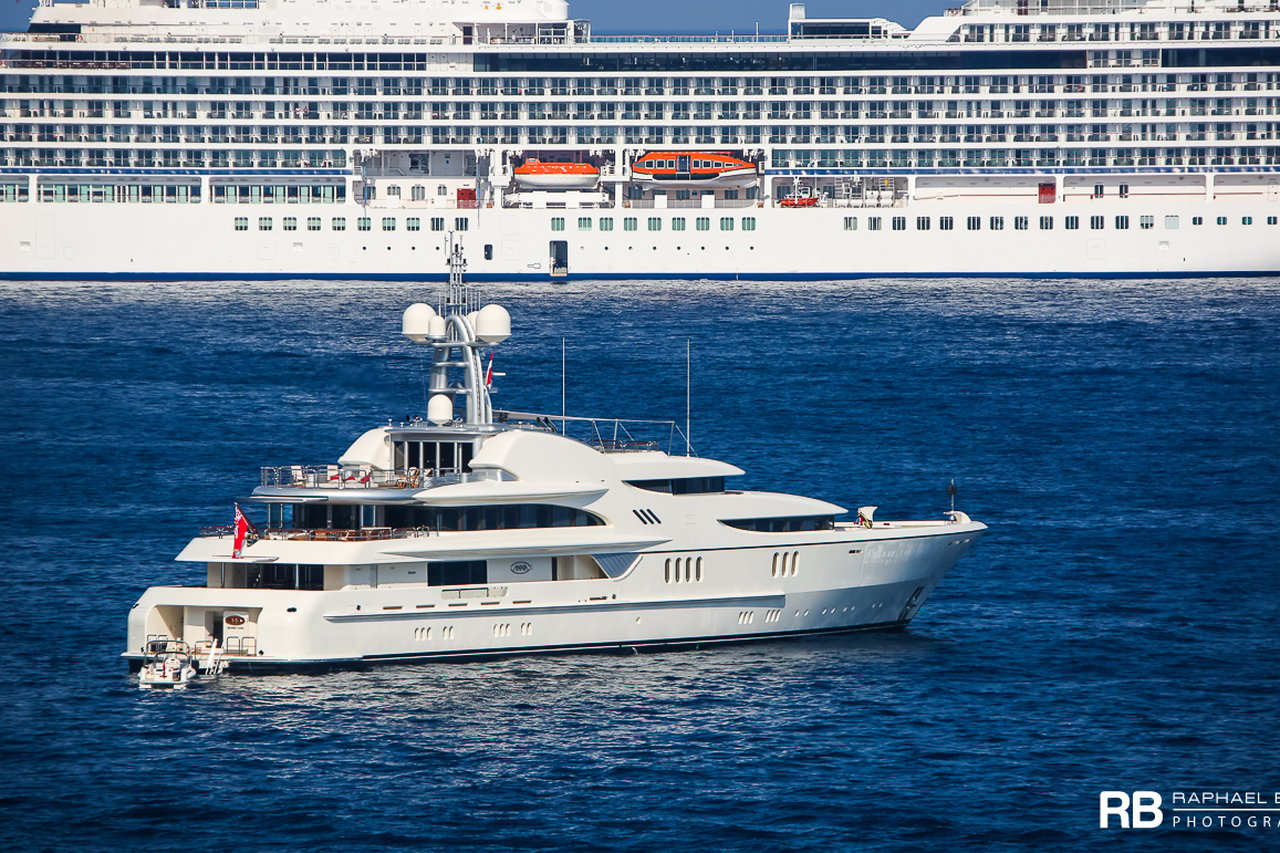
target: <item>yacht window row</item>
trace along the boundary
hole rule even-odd
[[[649,491],[676,494],[696,494],[723,493],[725,489],[725,480],[724,476],[713,477],[671,478],[666,479],[626,481],[627,485]]]
[[[966,231],[1004,231],[1007,225],[1016,231],[1031,230],[1033,223],[1038,230],[1054,230],[1056,217],[1047,215],[1038,217],[1024,216],[957,217],[945,216],[937,217],[938,231],[960,230],[957,226],[962,221]],[[889,231],[929,231],[933,226],[934,217],[928,216],[864,217],[848,216],[844,218],[844,231],[858,231],[861,224],[868,231],[885,231],[887,218]],[[1108,216],[1102,215],[1082,216],[1070,215],[1061,217],[1064,230],[1102,230],[1108,227]],[[1129,230],[1134,223],[1139,230],[1151,230],[1156,227],[1157,217],[1153,215],[1132,216],[1123,214],[1110,217],[1114,230]],[[1181,215],[1164,215],[1158,219],[1166,230],[1177,230],[1181,223]],[[1270,226],[1280,225],[1280,216],[1256,217],[1259,225],[1263,221]],[[1230,225],[1230,218],[1226,216],[1210,217],[1218,226]],[[1239,225],[1250,226],[1255,224],[1255,216],[1241,216]],[[1191,216],[1191,226],[1205,225],[1205,216]]]
[[[640,230],[640,217],[622,217],[622,231],[632,232]],[[655,232],[663,230],[663,220],[660,216],[645,217],[645,230]],[[694,217],[693,222],[695,231],[711,231],[712,217]],[[717,217],[720,231],[734,231],[737,220],[731,216]],[[614,217],[600,217],[596,222],[599,231],[605,232],[614,231]],[[673,217],[669,223],[672,231],[687,231],[688,220],[684,217]],[[593,226],[593,217],[577,217],[577,230],[581,232],[591,231]],[[740,217],[741,231],[755,231],[757,223],[756,217]],[[565,231],[565,217],[551,217],[551,231]]]
[[[835,526],[835,516],[816,515],[814,516],[789,516],[736,519],[721,519],[719,523],[741,530],[755,532],[794,532],[832,530]]]
[[[354,222],[355,230],[362,232],[377,230],[385,232],[395,232],[398,226],[398,217],[355,217]],[[314,232],[323,230],[323,217],[281,217],[281,231],[305,230]],[[271,231],[275,229],[276,217],[265,216],[256,218],[256,231]],[[404,230],[410,232],[423,232],[423,217],[405,217]],[[329,218],[329,231],[340,232],[348,230],[348,218],[340,216]],[[430,231],[441,232],[446,230],[447,217],[430,217],[426,219]],[[249,231],[251,217],[241,216],[233,218],[233,230],[238,231]],[[451,231],[465,231],[469,230],[469,219],[462,217],[452,218]],[[425,465],[421,467],[431,468],[435,466]],[[418,467],[416,463],[410,467]]]
[[[461,532],[521,529],[600,526],[606,522],[598,515],[578,508],[546,504],[516,504],[497,506],[430,507],[422,506],[327,504],[276,504],[269,508],[271,531],[351,530],[415,529],[440,532]]]

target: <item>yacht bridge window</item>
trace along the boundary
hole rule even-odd
[[[468,470],[474,451],[474,444],[469,442],[422,440],[397,437],[393,440],[394,466],[399,472],[414,468],[424,472],[459,473]]]
[[[725,489],[725,477],[703,477],[626,481],[628,485],[649,491],[676,494],[692,494],[723,493]]]

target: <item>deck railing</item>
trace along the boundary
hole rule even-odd
[[[322,488],[329,489],[418,489],[491,479],[492,475],[485,473],[434,472],[430,469],[413,468],[389,470],[331,465],[301,465],[266,467],[260,469],[260,485],[266,487]]]
[[[433,535],[435,531],[420,527],[408,528],[372,527],[360,529],[314,529],[292,528],[268,528],[258,533],[258,538],[277,541],[346,541],[357,542],[426,537]],[[199,531],[202,537],[228,538],[234,535],[234,527],[230,525],[204,526]]]

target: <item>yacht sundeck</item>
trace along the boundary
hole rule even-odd
[[[265,506],[268,526],[256,532],[239,510],[231,527],[210,529],[190,542],[177,558],[207,565],[207,583],[197,587],[152,587],[129,613],[127,659],[140,667],[146,650],[167,641],[217,649],[232,671],[348,666],[385,661],[688,645],[905,626],[986,526],[953,509],[943,521],[880,521],[864,506],[855,520],[841,521],[846,509],[822,500],[779,493],[734,490],[725,483],[743,470],[722,461],[694,456],[675,423],[591,419],[493,410],[481,353],[509,337],[511,316],[499,305],[480,306],[464,286],[454,282],[438,309],[419,302],[404,311],[403,334],[433,352],[426,417],[370,428],[331,464],[265,468],[250,500]],[[659,428],[668,439],[666,447],[638,435],[642,428]]]

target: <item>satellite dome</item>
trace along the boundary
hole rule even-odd
[[[509,312],[499,304],[487,304],[476,313],[476,333],[479,338],[491,344],[500,344],[511,336],[511,318]]]
[[[436,317],[435,311],[430,305],[423,303],[414,303],[406,308],[402,316],[402,335],[417,343],[426,343],[429,334],[431,321]]]
[[[443,425],[453,420],[453,402],[450,396],[446,394],[437,394],[430,397],[427,410],[427,419],[437,425]]]

